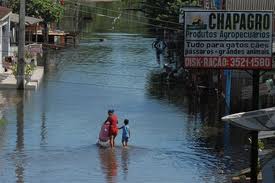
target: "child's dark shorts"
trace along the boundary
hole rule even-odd
[[[127,137],[122,137],[122,142],[128,142],[129,138]]]

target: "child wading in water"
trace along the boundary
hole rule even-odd
[[[122,129],[123,130],[122,133],[122,143],[123,147],[127,147],[128,145],[128,141],[130,137],[130,129],[128,123],[129,125],[129,120],[127,119],[124,120],[124,125],[118,129]]]

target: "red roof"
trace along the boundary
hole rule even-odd
[[[5,7],[0,6],[0,20],[10,13],[11,11],[12,10]]]

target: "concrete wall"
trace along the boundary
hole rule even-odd
[[[7,56],[11,55],[10,54],[9,51],[10,53],[10,21],[8,17],[6,20],[7,24],[3,26],[2,27],[2,36],[3,34],[2,41],[2,57]]]

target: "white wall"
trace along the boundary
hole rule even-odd
[[[10,49],[10,19],[9,17],[5,20],[5,24],[6,25],[2,26],[2,37],[3,35],[2,39],[3,37],[2,42],[2,57],[7,56],[8,56],[11,54],[9,53]]]
[[[0,24],[0,73],[4,72],[4,70],[2,66],[2,27]]]
[[[3,58],[4,56],[8,56],[12,55],[10,53],[10,17],[9,17],[4,21],[2,22],[5,22],[1,25],[0,26],[0,73],[3,72],[4,72],[4,70],[2,66]],[[3,32],[3,27],[5,27],[5,32]]]

